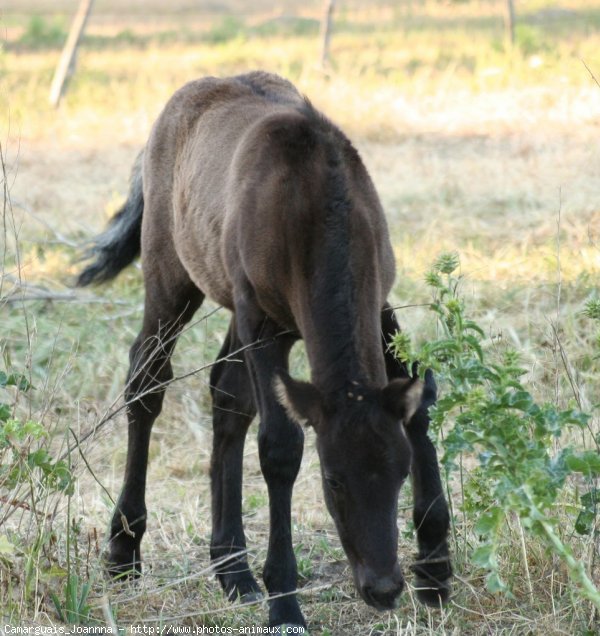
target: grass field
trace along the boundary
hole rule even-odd
[[[318,68],[320,2],[285,2],[277,13],[268,2],[185,2],[132,2],[98,1],[68,94],[57,111],[46,104],[50,83],[75,1],[5,0],[2,6],[3,45],[0,54],[0,114],[5,196],[0,294],[0,350],[6,372],[25,373],[33,389],[0,388],[0,401],[10,405],[12,419],[40,422],[49,435],[42,443],[56,459],[76,437],[84,437],[120,405],[129,347],[139,328],[144,302],[139,268],[129,268],[113,285],[86,291],[70,289],[81,242],[102,228],[125,194],[129,169],[161,107],[176,88],[197,76],[232,74],[260,67],[292,80],[353,139],[371,173],[387,213],[399,270],[393,296],[401,323],[417,344],[437,335],[424,277],[438,253],[455,249],[461,256],[462,292],[469,312],[486,329],[490,353],[501,343],[519,350],[532,394],[561,408],[575,404],[594,414],[588,432],[572,442],[590,449],[600,432],[595,407],[600,401],[597,335],[593,323],[582,313],[586,302],[597,297],[600,268],[600,85],[600,3],[566,0],[559,6],[540,0],[520,1],[515,45],[507,44],[500,3],[442,3],[339,2],[329,69]],[[120,411],[66,457],[77,479],[71,496],[52,491],[32,476],[11,490],[6,479],[8,450],[0,447],[0,619],[15,624],[60,625],[52,593],[65,609],[65,584],[76,570],[78,596],[90,582],[83,613],[99,623],[238,627],[265,624],[264,606],[233,608],[222,595],[209,565],[210,506],[208,473],[211,443],[208,369],[172,384],[153,434],[148,494],[149,521],[144,543],[145,575],[137,586],[111,586],[103,579],[99,557],[111,511],[121,483],[125,452],[125,417]],[[455,514],[452,541],[456,575],[452,600],[443,611],[420,607],[409,586],[396,612],[377,614],[357,598],[339,540],[323,503],[313,436],[308,432],[304,460],[294,493],[294,533],[300,572],[301,600],[312,634],[595,634],[600,630],[599,614],[577,591],[560,559],[524,532],[515,515],[502,531],[507,543],[499,566],[514,595],[491,594],[469,556],[479,539],[465,507],[466,486],[477,458],[464,456],[463,472],[447,476]],[[228,325],[226,312],[207,303],[179,343],[174,362],[178,376],[211,364]],[[244,517],[254,571],[260,574],[267,547],[268,501],[252,433],[246,446]],[[560,532],[598,587],[600,580],[597,528],[582,537],[573,530],[586,480],[570,479],[559,501]],[[400,550],[406,570],[415,551],[408,490],[400,496]],[[308,373],[301,351],[296,351],[293,366],[296,376]],[[32,436],[23,438],[16,447],[25,454]]]

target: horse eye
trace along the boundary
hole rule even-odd
[[[330,477],[326,477],[326,482],[329,488],[333,491],[340,491],[344,488],[342,482],[337,479]]]

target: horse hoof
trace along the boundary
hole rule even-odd
[[[140,578],[142,571],[141,562],[122,561],[110,557],[105,560],[105,570],[108,576],[115,581],[134,580]]]
[[[264,595],[260,592],[251,592],[245,594],[240,597],[240,602],[243,604],[250,604],[259,602],[264,599]]]
[[[435,583],[430,580],[418,577],[415,582],[414,587],[419,601],[428,606],[439,608],[448,602],[450,595],[450,585],[448,581],[441,582],[437,581]]]
[[[135,581],[141,577],[141,570],[133,565],[131,564],[125,566],[121,565],[112,565],[107,568],[107,574],[112,580],[117,582],[122,581]]]

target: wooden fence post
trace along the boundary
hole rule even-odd
[[[333,18],[333,14],[335,7],[335,0],[325,0],[323,17],[321,24],[321,49],[320,64],[321,68],[325,68],[329,65],[331,31]]]
[[[69,78],[73,73],[75,68],[75,61],[78,45],[93,5],[93,0],[81,0],[76,14],[71,26],[67,40],[64,47],[54,75],[50,91],[50,102],[52,106],[57,107],[66,89],[66,85]]]
[[[515,41],[515,19],[514,0],[505,0],[505,25],[509,40],[511,45],[514,45]]]

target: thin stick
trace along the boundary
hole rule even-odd
[[[89,296],[83,297],[76,294],[62,293],[55,293],[47,291],[31,295],[21,295],[17,292],[12,292],[6,296],[0,297],[0,304],[9,304],[25,302],[44,301],[63,301],[74,302],[82,304],[105,304],[107,303],[124,305],[128,303],[122,301],[112,301],[99,297]]]
[[[42,225],[53,234],[57,243],[63,245],[73,248],[78,248],[81,246],[77,242],[69,239],[56,230],[44,219],[34,213],[30,206],[17,199],[13,199],[12,202],[13,206],[22,210],[34,220]]]
[[[12,507],[21,509],[26,510],[33,513],[38,516],[48,519],[52,518],[52,515],[43,513],[39,511],[33,510],[31,506],[27,502],[11,497],[4,496],[0,496],[0,502]]]
[[[557,214],[556,245],[557,271],[557,283],[556,306],[556,328],[553,327],[555,338],[554,348],[555,364],[555,398],[557,406],[559,402],[560,392],[559,376],[558,365],[556,359],[556,349],[559,345],[558,340],[558,329],[560,325],[560,310],[562,287],[561,252],[560,232],[561,228],[562,196],[561,189],[559,186],[559,204]]]
[[[425,307],[431,307],[432,303],[419,303],[415,304],[411,304],[394,306],[390,307],[391,310],[397,310],[410,308]]]
[[[600,83],[595,76],[584,60],[581,57],[580,60],[584,66],[587,70],[594,82],[600,87]]]
[[[568,358],[561,341],[555,324],[551,322],[551,327],[553,331],[555,342],[564,368],[575,399],[580,410],[583,410],[583,407],[580,393],[573,377],[570,364]]]
[[[80,444],[96,433],[102,427],[119,413],[135,402],[140,400],[148,395],[168,386],[173,383],[192,376],[202,371],[209,369],[218,364],[225,361],[236,361],[236,356],[245,351],[264,344],[273,340],[273,336],[255,341],[247,345],[241,347],[225,356],[219,358],[213,362],[203,365],[192,370],[167,380],[161,382],[138,394],[131,400],[127,401],[104,417],[89,431],[80,438],[78,444]],[[75,446],[69,448],[61,455],[60,459],[62,460],[77,447]],[[278,337],[292,333],[291,331],[287,330],[275,335]],[[143,371],[143,368],[138,371]]]
[[[526,577],[528,589],[529,597],[530,604],[533,606],[535,598],[532,580],[528,564],[528,560],[527,549],[525,539],[524,531],[519,516],[516,517],[519,530],[521,551]]]
[[[108,490],[101,482],[97,477],[90,465],[81,447],[80,441],[77,436],[73,428],[69,427],[69,430],[75,440],[75,445],[85,465],[92,477],[96,482],[103,490],[113,505],[113,507],[116,503]]]

